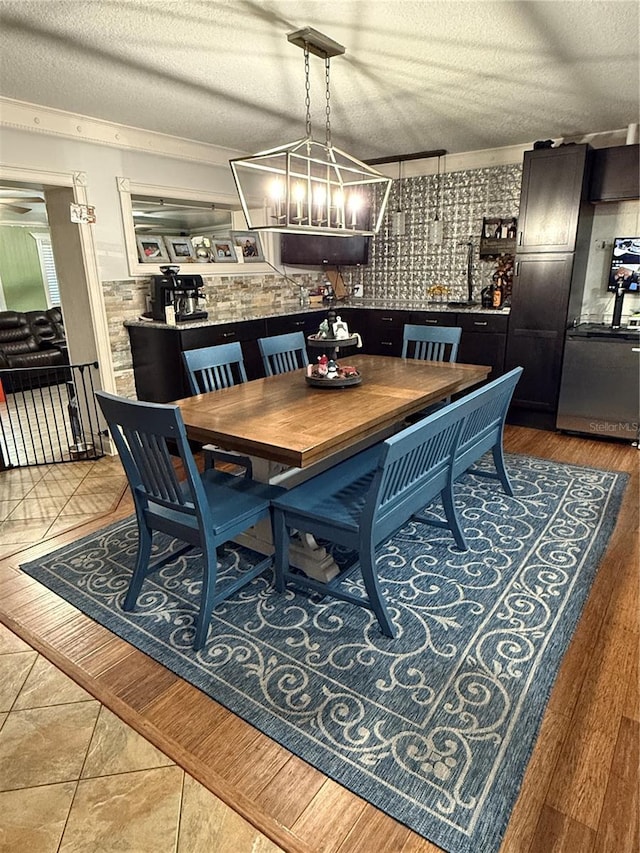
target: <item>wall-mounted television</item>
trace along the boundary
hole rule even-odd
[[[640,293],[640,237],[615,237],[613,244],[612,256],[607,286],[608,291],[617,292],[620,286],[624,292],[635,293]]]
[[[341,267],[367,264],[369,256],[369,237],[358,235],[347,237],[309,234],[282,234],[280,243],[281,255],[281,263],[296,266],[320,266]]]

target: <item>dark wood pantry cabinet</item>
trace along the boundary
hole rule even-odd
[[[520,204],[518,244],[516,250],[511,308],[505,358],[505,371],[520,365],[525,369],[515,392],[509,418],[514,423],[549,429],[554,429],[560,384],[565,331],[580,311],[593,212],[588,200],[590,149],[586,143],[525,152]]]

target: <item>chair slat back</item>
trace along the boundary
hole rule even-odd
[[[403,340],[402,357],[433,361],[443,361],[456,362],[462,329],[458,327],[435,327],[416,324],[405,324],[403,334]]]
[[[466,412],[454,463],[454,479],[497,443],[501,444],[505,420],[515,387],[523,371],[522,367],[517,367],[495,380],[472,392],[460,401],[466,403]]]
[[[149,501],[191,516],[197,515],[204,505],[204,492],[187,442],[186,433],[178,407],[122,399],[98,390],[96,397],[105,417],[129,481],[135,501],[141,501],[143,506]],[[169,448],[170,441],[177,450],[187,475],[186,483],[183,487],[178,479]]]
[[[452,462],[462,426],[462,422],[456,410],[448,411],[453,407],[447,407],[407,428],[384,442],[376,476],[371,486],[362,518],[362,527],[367,535],[373,535],[376,542],[380,542],[401,525],[414,513],[420,510],[444,489],[451,474]]]
[[[266,375],[271,376],[293,371],[309,365],[304,334],[300,331],[281,335],[257,339]]]
[[[241,346],[239,342],[231,343],[185,351],[182,354],[192,395],[210,392],[233,386],[247,381],[246,373]]]

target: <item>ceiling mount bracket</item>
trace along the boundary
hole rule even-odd
[[[335,56],[345,54],[345,47],[341,45],[330,38],[311,27],[306,27],[287,35],[288,41],[303,49],[308,49],[310,53],[323,58],[329,58]]]

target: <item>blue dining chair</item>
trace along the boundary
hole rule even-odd
[[[183,351],[182,356],[191,392],[194,395],[212,392],[241,383],[248,382],[240,342],[231,343]],[[252,477],[252,464],[249,457],[230,451],[225,451],[211,444],[202,446],[206,468],[214,467],[216,461],[237,465],[245,468],[245,476]]]
[[[266,375],[271,376],[296,370],[305,367],[309,364],[305,340],[303,332],[294,332],[281,335],[257,339]]]
[[[189,446],[182,416],[177,405],[133,401],[98,391],[96,397],[106,420],[127,476],[134,502],[139,538],[135,567],[124,602],[124,610],[134,610],[145,579],[150,574],[193,547],[202,548],[204,567],[199,611],[195,619],[194,649],[203,648],[214,608],[271,566],[272,558],[268,557],[230,580],[217,581],[218,569],[217,548],[264,519],[271,519],[270,501],[282,494],[283,489],[212,469],[199,473]],[[171,551],[170,555],[151,564],[152,538],[156,530],[186,543],[181,549]],[[180,481],[172,457],[177,451],[186,476]]]
[[[432,361],[447,361],[451,363],[456,361],[462,331],[461,327],[448,327],[428,326],[417,324],[405,324],[403,332],[403,344],[401,357]],[[433,404],[425,409],[408,417],[407,421],[411,423],[428,415],[451,402],[451,397],[447,397],[443,402]]]
[[[448,327],[428,326],[416,324],[404,324],[402,357],[433,361],[447,361],[452,363],[456,361],[462,331],[461,327]]]

